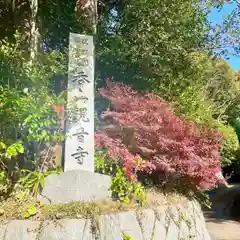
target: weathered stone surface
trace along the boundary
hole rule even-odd
[[[142,229],[142,234],[144,239],[152,239],[153,235],[154,237],[155,227],[156,217],[153,210],[149,209],[147,209],[137,213],[138,221],[140,225],[141,231]]]
[[[203,239],[204,235],[204,230],[206,226],[205,227],[205,222],[200,219],[198,215],[194,215],[197,216],[194,221],[195,221],[195,227],[196,231],[195,229],[197,235],[199,239]]]
[[[122,213],[118,213],[120,228],[122,231],[127,233],[135,239],[140,240],[144,240],[143,237],[139,223],[137,219],[136,214],[135,212],[120,212]]]
[[[179,234],[179,239],[184,239],[182,240],[187,239],[191,239],[190,237],[189,228],[186,222],[184,220],[182,221],[181,222],[179,228],[180,229]]]
[[[202,212],[200,210],[196,216],[195,215],[195,220],[194,220],[196,225],[196,229],[197,239],[211,240],[210,236],[208,232],[207,230],[206,232],[207,227],[206,229],[206,224],[205,219]]]
[[[86,109],[78,113],[78,116],[72,116],[77,119],[70,118],[72,117],[67,118],[65,130],[68,136],[65,142],[65,156],[64,171],[77,170],[82,170],[94,172],[94,51],[93,36],[83,35],[74,33],[70,33],[69,42],[69,52],[68,75],[67,103],[67,107],[73,108],[73,102],[76,107]]]
[[[4,222],[3,224],[0,224],[0,239],[4,239],[6,230],[6,226]]]
[[[101,200],[108,199],[111,195],[109,188],[111,184],[110,177],[105,175],[79,170],[70,171],[64,172],[58,175],[56,174],[51,175],[46,178],[45,181],[42,193],[43,196],[50,200],[54,203],[69,203],[73,201],[78,201]]]
[[[7,225],[6,231],[3,238],[1,239],[8,240],[35,240],[36,238],[39,226],[40,223],[35,221],[25,220],[16,220],[9,222]]]
[[[163,239],[165,240],[166,238],[167,229],[166,222],[166,207],[164,206],[162,206],[154,209],[155,219],[155,227],[154,236],[153,240]]]
[[[42,227],[41,233],[39,235],[39,240],[88,240],[92,240],[94,239],[93,234],[91,232],[91,225],[90,220],[79,219],[73,219],[69,220],[68,219],[64,220],[61,220],[57,222],[53,223],[54,222],[46,222]]]
[[[211,240],[211,239],[210,235],[208,231],[204,231],[203,236],[203,238],[201,239],[207,240]]]
[[[167,235],[166,240],[179,240],[179,227],[173,222],[171,222],[167,229]]]
[[[179,210],[178,206],[172,205],[174,206],[171,206],[167,207],[166,212],[167,217],[171,220],[176,223],[179,222]]]
[[[154,209],[155,215],[157,217],[158,221],[159,221],[164,225],[166,221],[166,207],[162,206],[164,207],[159,207]]]
[[[98,239],[107,240],[123,240],[123,231],[136,240],[211,240],[205,225],[205,221],[198,202],[193,205],[189,204],[189,209],[181,206],[164,206],[153,209],[147,209],[139,211],[133,211],[102,215],[103,216],[95,216],[94,219],[68,219],[56,221],[47,221],[41,222],[27,221],[10,221],[8,224],[0,223],[0,240],[94,240]]]
[[[118,214],[110,214],[108,215],[104,215],[100,217],[100,229],[101,239],[114,240],[122,240],[122,231],[120,227],[119,219]]]
[[[194,222],[190,222],[189,227],[189,238],[192,240],[198,240],[197,237],[198,237],[196,229],[195,224]]]
[[[166,232],[167,234],[165,226],[157,219],[156,219],[154,231],[154,235],[153,240],[159,240],[163,239],[165,240],[166,238]]]

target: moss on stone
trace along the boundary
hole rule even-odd
[[[133,199],[130,203],[126,204],[118,201],[110,200],[103,201],[99,202],[80,202],[82,201],[65,204],[44,204],[39,202],[34,199],[28,199],[20,203],[18,199],[10,198],[2,203],[0,207],[1,218],[6,220],[15,219],[24,219],[29,218],[33,220],[61,219],[68,218],[90,218],[98,215],[110,213],[118,212],[141,209],[148,208],[153,208],[159,206],[176,204],[186,202],[187,198],[182,195],[175,193],[167,194],[163,194],[154,190],[148,190],[147,193],[147,199],[145,203],[140,206],[137,200]],[[28,211],[30,206],[35,206],[36,213],[33,210],[33,214],[26,214]]]

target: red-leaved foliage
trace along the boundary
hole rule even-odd
[[[99,147],[109,147],[109,153],[123,165],[129,178],[134,172],[139,171],[153,172],[176,174],[186,179],[191,183],[202,189],[207,189],[215,186],[218,180],[216,176],[221,170],[220,165],[220,154],[219,154],[221,135],[216,131],[208,129],[198,128],[194,122],[176,116],[170,106],[161,98],[153,94],[136,92],[128,86],[109,82],[106,87],[99,90],[100,95],[108,99],[111,104],[111,108],[102,113],[101,120],[104,126],[95,135],[95,144]],[[141,167],[137,166],[135,160],[139,155],[145,162]]]

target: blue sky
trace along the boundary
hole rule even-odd
[[[236,6],[237,8],[236,4],[225,4],[225,5],[221,11],[219,13],[218,10],[214,9],[211,13],[208,19],[214,23],[221,23],[225,16],[229,14]],[[240,69],[240,57],[229,56],[230,59],[226,61],[228,61],[231,64],[233,68],[238,69]]]

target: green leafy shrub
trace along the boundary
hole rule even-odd
[[[226,165],[230,164],[236,160],[236,153],[239,147],[239,141],[236,133],[234,129],[234,128],[229,125],[224,125],[222,124],[218,126],[219,131],[223,134],[223,144],[221,150],[221,161],[222,165]]]
[[[0,158],[5,158],[10,159],[14,156],[16,156],[20,153],[23,153],[24,151],[24,149],[21,141],[18,141],[11,143],[7,146],[5,143],[1,142],[0,143]]]
[[[100,174],[105,174],[110,176],[114,176],[116,173],[117,165],[116,161],[115,161],[111,158],[108,155],[105,150],[97,150],[95,156],[95,172],[102,173]]]
[[[198,123],[208,123],[212,121],[213,121],[212,115],[213,113],[213,105],[211,101],[207,101],[204,95],[204,87],[201,86],[196,84],[196,86],[189,86],[184,89],[184,91],[175,98],[174,103],[175,110],[178,115],[183,116],[188,119],[194,120]]]
[[[134,174],[132,179],[127,178],[126,174],[125,173],[125,168],[121,169],[123,168],[107,154],[106,151],[97,151],[95,157],[95,171],[103,174],[110,175],[111,177],[111,185],[110,190],[112,191],[113,195],[114,198],[118,199],[123,202],[128,203],[131,199],[135,198],[140,204],[144,202],[146,200],[146,196],[145,191],[143,185],[134,178]]]
[[[24,170],[22,171],[23,173],[22,177],[19,179],[19,183],[26,191],[26,193],[28,193],[32,195],[33,196],[37,196],[37,194],[42,188],[44,184],[45,178],[51,174],[62,172],[60,171],[62,170],[57,168],[56,170],[42,171],[34,171]]]
[[[146,199],[146,195],[144,189],[144,188],[140,182],[134,181],[133,180],[131,181],[129,180],[119,166],[117,169],[116,175],[115,176],[111,178],[111,185],[110,190],[112,190],[113,196],[114,197],[115,197],[126,203],[128,203],[131,199],[135,198],[140,202],[138,203],[143,203]]]
[[[49,151],[42,151],[42,146],[47,144],[51,146],[62,141],[67,137],[63,133],[60,125],[61,117],[59,112],[53,107],[60,103],[63,107],[65,103],[65,93],[57,94],[53,88],[53,82],[56,76],[64,76],[66,69],[63,55],[56,51],[50,51],[43,53],[38,53],[36,59],[29,61],[29,54],[28,50],[24,44],[24,37],[16,33],[14,43],[10,43],[6,40],[0,40],[0,140],[0,160],[1,184],[7,186],[6,182],[19,183],[24,187],[35,193],[42,184],[45,176],[49,174],[50,169],[42,169],[43,162],[52,161]],[[26,174],[22,174],[22,169],[26,169],[33,171]],[[47,167],[52,164],[46,164]]]
[[[235,130],[239,140],[240,138],[240,118],[238,117],[233,120],[231,122]]]

